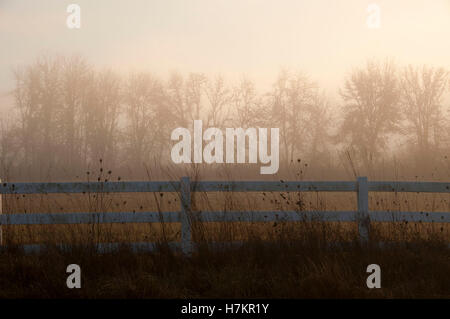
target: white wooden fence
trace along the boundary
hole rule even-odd
[[[286,221],[305,221],[312,220],[346,222],[357,222],[360,239],[364,243],[369,240],[370,222],[396,222],[400,221],[450,223],[450,212],[415,212],[369,211],[369,192],[406,192],[429,193],[445,193],[450,195],[450,182],[398,182],[368,181],[366,177],[360,177],[355,181],[228,181],[199,181],[191,182],[189,177],[184,177],[179,181],[141,182],[96,182],[74,183],[0,183],[0,203],[2,194],[96,193],[104,193],[175,192],[180,194],[181,211],[169,212],[118,212],[96,213],[43,213],[21,214],[2,214],[0,205],[0,235],[2,225],[72,224],[111,223],[147,223],[176,222],[181,223],[181,242],[169,242],[170,247],[179,248],[185,253],[189,253],[194,249],[191,231],[191,222],[195,220],[209,222],[253,222]],[[357,192],[357,211],[215,211],[191,211],[191,192]],[[155,250],[156,243],[131,243],[131,248],[137,250]],[[107,243],[97,245],[100,251],[117,248],[121,243]],[[43,247],[39,245],[26,245],[24,250],[35,251]]]

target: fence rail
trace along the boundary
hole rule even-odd
[[[1,239],[1,225],[76,224],[107,223],[149,223],[172,222],[181,223],[181,242],[173,242],[169,244],[174,247],[180,247],[184,253],[190,253],[193,249],[191,222],[195,220],[207,222],[259,222],[282,221],[312,221],[357,222],[360,239],[363,243],[369,241],[370,222],[395,222],[399,221],[418,222],[431,222],[446,223],[450,222],[450,212],[415,212],[393,211],[369,211],[369,192],[389,192],[450,193],[450,183],[442,182],[402,182],[368,181],[366,177],[360,177],[355,181],[331,181],[327,182],[291,181],[190,181],[189,177],[184,177],[179,181],[143,182],[97,182],[75,183],[0,183],[0,241]],[[44,213],[22,214],[2,214],[1,194],[36,194],[81,193],[85,194],[96,193],[125,193],[127,192],[175,192],[180,194],[180,211],[172,212],[135,212],[81,213]],[[242,212],[226,211],[203,211],[195,212],[191,211],[191,192],[357,192],[357,211],[246,211]],[[133,248],[151,250],[156,247],[156,243],[134,243]],[[100,250],[116,247],[120,243],[107,243],[98,245]],[[40,245],[27,245],[28,250],[40,250]]]

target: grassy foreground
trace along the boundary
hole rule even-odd
[[[394,243],[381,249],[376,245],[360,246],[356,223],[305,222],[249,223],[215,223],[192,221],[193,241],[200,243],[200,249],[190,257],[165,249],[164,242],[180,241],[180,225],[172,223],[3,226],[3,239],[8,248],[0,252],[0,298],[450,298],[450,225],[446,223],[415,223],[399,222],[371,224],[371,237],[374,242],[387,242]],[[4,196],[4,213],[54,213],[94,211],[174,211],[179,209],[178,194],[160,194],[147,195],[137,194],[96,194],[73,196]],[[356,209],[354,194],[274,193],[248,194],[213,194],[193,193],[193,210],[233,210],[240,211],[266,209],[303,211],[346,210]],[[369,206],[378,210],[449,211],[450,204],[446,195],[424,194],[372,194]],[[138,242],[143,241],[161,242],[161,249],[152,253],[134,253],[124,248],[115,252],[99,254],[88,246],[100,242]],[[88,245],[68,252],[50,249],[39,254],[25,254],[15,245],[36,243],[63,243]],[[66,285],[68,264],[78,264],[81,268],[81,289],[69,289]],[[365,283],[369,275],[366,271],[369,264],[378,264],[381,268],[381,289],[369,289]],[[244,245],[238,248],[212,251],[205,243],[211,242],[244,241]],[[333,242],[348,243],[352,245],[330,246]]]
[[[242,247],[225,250],[210,250],[205,246],[189,257],[164,249],[151,253],[133,253],[125,249],[110,253],[100,254],[88,249],[75,249],[69,253],[50,249],[43,253],[26,255],[19,250],[9,249],[0,253],[0,298],[450,298],[450,250],[442,243],[430,241],[418,242],[381,249],[369,246],[325,247],[318,243],[280,240],[265,244],[257,240],[252,240]],[[81,267],[81,289],[69,289],[66,285],[66,267],[74,262]],[[367,276],[366,269],[369,264],[378,264],[381,268],[381,289],[369,289],[366,285]]]

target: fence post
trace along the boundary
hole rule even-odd
[[[183,253],[188,255],[192,252],[191,225],[190,221],[191,205],[190,177],[182,177],[180,183],[181,210],[180,214],[181,230],[181,246]]]
[[[367,177],[358,177],[357,181],[358,211],[358,229],[361,243],[367,243],[369,240],[370,225],[369,206],[368,186],[368,182]]]

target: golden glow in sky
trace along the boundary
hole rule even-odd
[[[255,81],[258,86],[268,88],[281,68],[305,71],[333,95],[341,85],[343,77],[352,67],[360,65],[370,58],[393,58],[399,64],[428,64],[450,68],[450,0],[394,0],[374,1],[352,0],[341,1],[327,0],[225,0],[189,0],[140,1],[84,0],[56,1],[0,0],[0,6],[0,92],[4,93],[13,87],[13,77],[10,71],[13,66],[30,63],[41,54],[81,54],[91,63],[100,67],[109,67],[121,72],[133,70],[147,70],[163,76],[174,70],[182,72],[203,72],[209,74],[222,74],[229,80],[237,79],[244,75]],[[66,9],[70,3],[77,3],[81,9],[81,29],[69,29],[66,25],[67,14]],[[367,9],[372,2],[380,7],[380,29],[370,29],[367,25],[368,14]]]

